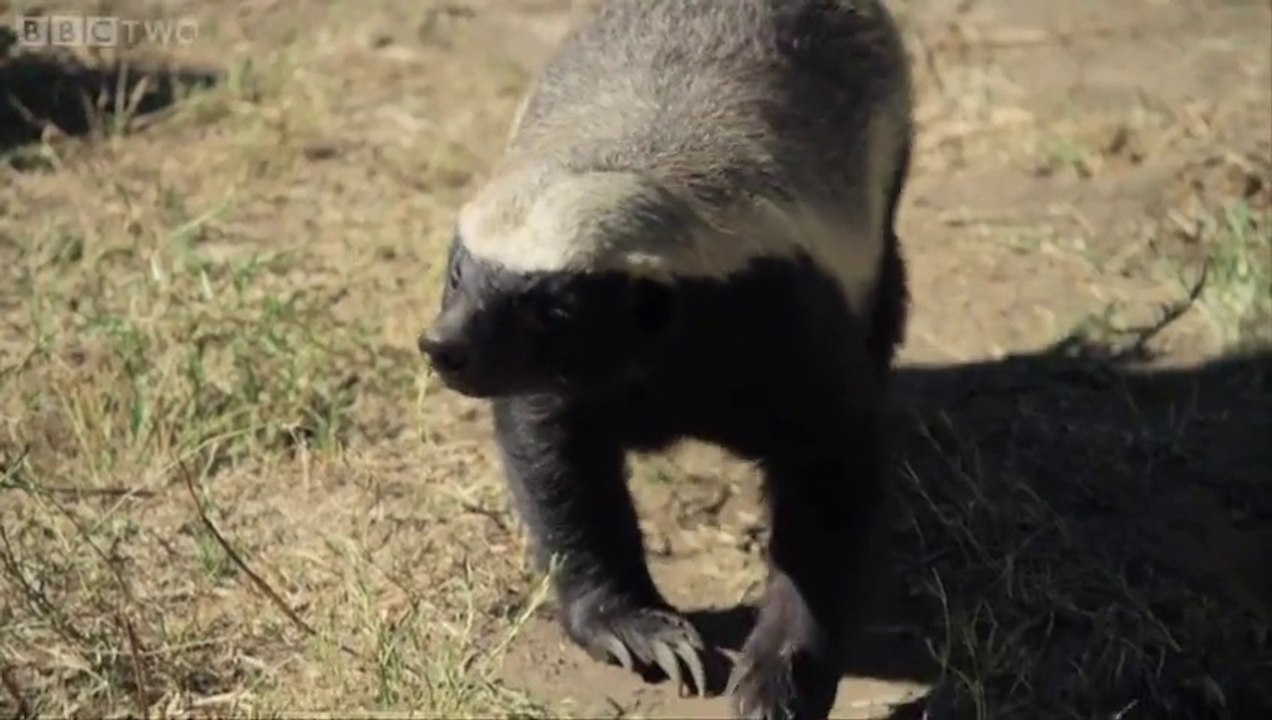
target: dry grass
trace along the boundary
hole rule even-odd
[[[446,236],[446,213],[481,163],[480,149],[515,101],[516,75],[474,53],[461,69],[437,46],[334,77],[328,74],[360,49],[297,40],[273,51],[237,57],[214,85],[146,118],[110,97],[93,105],[80,140],[51,135],[8,151],[0,236],[4,286],[3,439],[3,654],[10,693],[40,715],[272,711],[298,707],[338,710],[420,707],[439,713],[515,708],[525,701],[493,681],[490,648],[509,627],[478,641],[478,631],[516,615],[525,598],[491,615],[490,604],[509,602],[493,574],[520,579],[520,566],[475,543],[473,558],[445,534],[469,524],[463,513],[498,501],[490,474],[457,488],[436,487],[470,461],[474,442],[422,404],[430,392],[412,341],[431,304],[438,250]],[[168,75],[89,59],[90,68],[72,78],[92,96],[117,82],[140,96]],[[376,107],[375,91],[348,92],[380,75],[393,76],[423,112]],[[437,102],[470,101],[475,118],[437,111]],[[72,77],[66,60],[40,63],[43,72]],[[432,517],[457,517],[446,528],[430,527]],[[44,117],[78,108],[46,107]]]
[[[362,6],[310,2],[237,8],[187,2],[200,21],[202,45],[161,57],[179,68],[151,69],[154,56],[0,59],[0,85],[12,96],[49,100],[1,105],[24,118],[58,121],[0,137],[0,458],[0,715],[275,716],[298,710],[439,716],[560,716],[562,708],[501,669],[525,624],[540,621],[544,584],[526,569],[524,540],[502,494],[480,408],[432,386],[413,346],[437,299],[437,279],[452,212],[493,158],[527,74],[467,36],[472,15],[446,5],[382,1]],[[1220,365],[1141,378],[1074,342],[1012,360],[908,371],[902,382],[922,397],[896,476],[905,510],[895,530],[897,575],[922,611],[909,627],[938,669],[938,699],[957,717],[1252,717],[1271,672],[1265,583],[1272,461],[1259,438],[1272,428],[1267,356],[1272,312],[1268,167],[1243,154],[1253,192],[1238,187],[1139,213],[1160,220],[1134,258],[1118,246],[1071,252],[1030,240],[1003,256],[1110,259],[1146,285],[1124,285],[1112,272],[1081,277],[1113,293],[1194,284],[1208,256],[1207,284],[1197,302],[1225,345],[1251,354]],[[995,147],[1041,175],[1100,181],[1121,153],[983,107],[950,109],[970,77],[952,73],[932,84],[921,174],[1001,162]],[[926,246],[975,276],[989,250],[954,243]],[[1106,320],[1095,327],[1104,348],[1141,349],[1143,335]],[[63,78],[65,94],[30,93],[32,76]],[[1074,279],[1055,278],[1056,313]],[[688,533],[676,519],[659,518],[656,531]],[[1010,307],[1012,299],[984,291],[979,300]],[[638,472],[642,494],[662,482]],[[1219,145],[1203,135],[1190,148]]]

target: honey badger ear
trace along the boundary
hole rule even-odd
[[[673,320],[675,309],[675,295],[673,289],[668,285],[652,280],[641,278],[633,281],[631,293],[632,319],[637,330],[647,336],[656,336],[666,330]]]

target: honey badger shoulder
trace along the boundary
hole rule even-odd
[[[729,688],[740,716],[825,717],[834,698],[838,663],[851,624],[849,608],[881,484],[879,413],[895,347],[902,337],[906,311],[905,271],[893,225],[908,169],[911,130],[908,68],[896,27],[880,3],[867,0],[609,0],[562,45],[522,104],[501,165],[459,213],[441,310],[420,343],[445,383],[459,392],[492,400],[496,436],[510,489],[542,563],[560,556],[554,579],[564,630],[594,655],[645,671],[690,675],[702,691],[702,638],[661,595],[650,577],[623,467],[628,451],[661,449],[684,437],[714,442],[756,462],[764,472],[771,519],[768,591]]]

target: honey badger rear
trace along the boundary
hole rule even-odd
[[[892,20],[878,1],[865,0],[611,0],[564,43],[520,111],[505,157],[487,185],[459,212],[440,313],[419,343],[444,382],[460,393],[490,399],[508,484],[543,565],[557,555],[556,591],[566,634],[597,657],[703,686],[701,638],[651,581],[625,476],[626,453],[660,450],[686,437],[712,442],[757,462],[764,474],[770,513],[769,580],[759,617],[729,681],[737,715],[748,717],[824,718],[833,702],[852,603],[882,482],[880,412],[895,347],[903,335],[907,291],[893,220],[907,174],[911,131],[909,78],[905,55]]]

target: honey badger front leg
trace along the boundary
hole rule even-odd
[[[826,363],[830,370],[808,374],[804,382],[793,385],[790,404],[776,408],[781,417],[799,419],[789,424],[779,419],[762,462],[770,514],[769,577],[757,620],[727,685],[738,717],[760,720],[797,720],[826,718],[834,702],[848,638],[854,629],[863,573],[878,510],[883,495],[881,409],[872,359],[865,347],[844,343],[845,352],[829,354],[852,361]]]
[[[649,573],[634,505],[626,484],[623,446],[597,423],[558,399],[521,397],[495,400],[493,406],[495,430],[511,492],[519,514],[528,527],[539,569],[546,570],[555,555],[557,563],[553,580],[562,625],[569,637],[596,658],[619,664],[646,677],[667,676],[678,688],[682,683],[681,662],[699,694],[705,693],[705,676],[701,656],[704,646],[698,631],[661,596]]]

